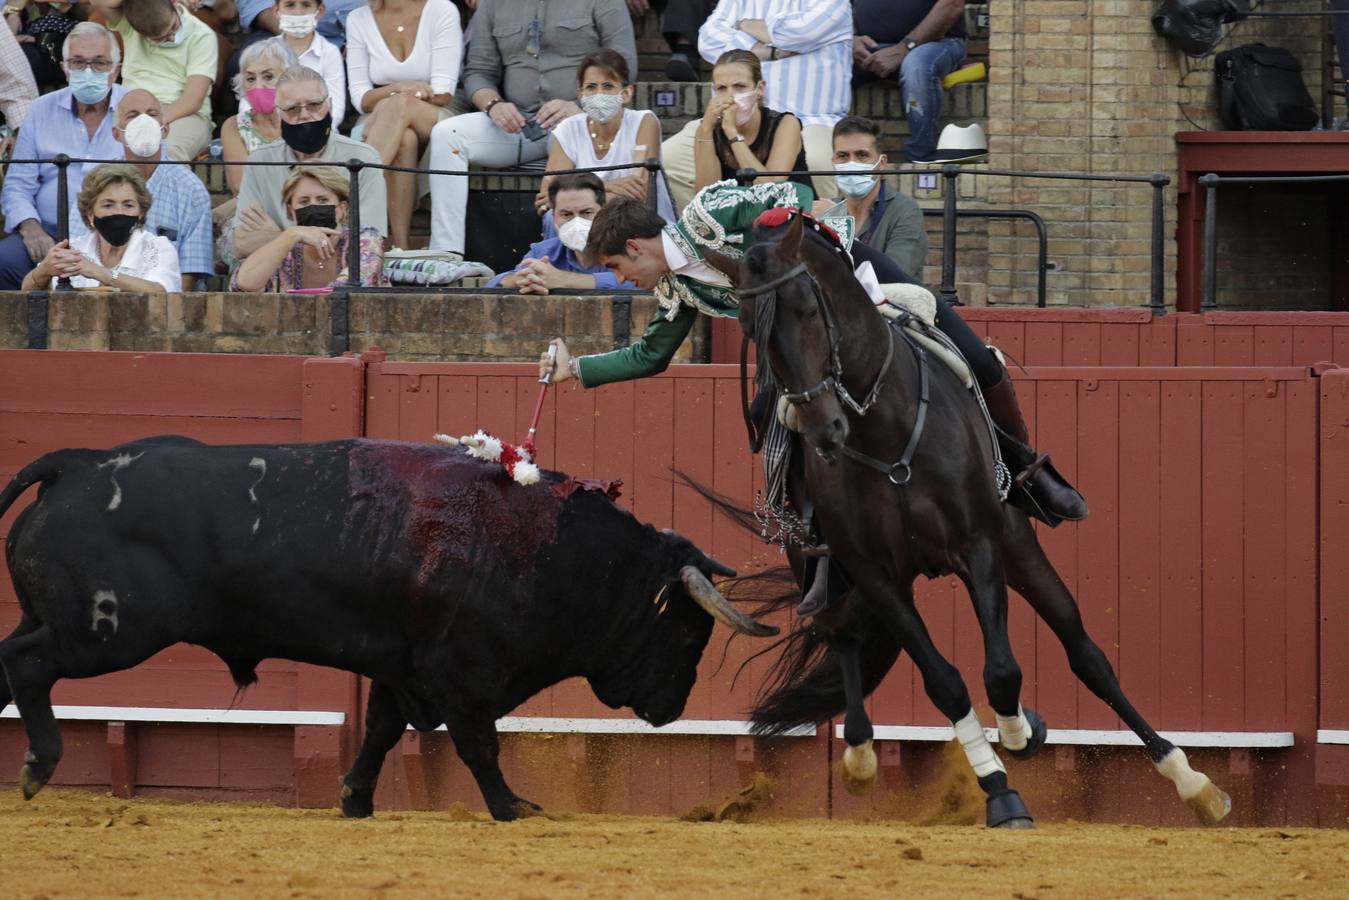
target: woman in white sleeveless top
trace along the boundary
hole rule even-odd
[[[661,138],[659,121],[651,111],[627,108],[633,97],[634,89],[630,82],[626,60],[616,51],[604,48],[588,54],[578,66],[578,98],[583,112],[565,119],[554,128],[547,167],[549,171],[615,165],[659,158]],[[596,171],[610,196],[625,196],[646,202],[651,175],[643,168]],[[668,221],[675,217],[664,178],[657,175],[657,212]],[[535,206],[541,214],[547,211],[547,190],[550,177],[544,177]],[[550,236],[551,217],[544,224],[545,237]]]

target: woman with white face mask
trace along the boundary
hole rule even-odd
[[[766,87],[762,77],[760,61],[753,52],[731,49],[718,58],[712,73],[713,96],[696,132],[694,148],[695,172],[694,192],[718,181],[734,178],[738,169],[749,168],[766,171],[807,170],[800,122],[794,115],[770,110],[762,104]],[[794,176],[788,179],[781,176],[757,178],[755,183],[789,180],[811,187],[809,176]]]
[[[630,82],[627,62],[619,52],[605,48],[592,52],[583,58],[577,69],[577,98],[583,111],[560,122],[554,130],[547,167],[548,171],[626,164],[659,157],[661,138],[659,121],[650,110],[631,110],[634,88]],[[647,200],[650,175],[644,168],[596,171],[610,196],[625,196],[643,202]],[[657,212],[668,221],[673,219],[674,213],[664,178],[657,182]],[[548,211],[548,190],[552,177],[544,177],[536,198],[536,210],[542,215]],[[545,239],[557,233],[546,217],[543,231]]]

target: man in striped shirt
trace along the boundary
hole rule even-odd
[[[852,12],[850,4],[841,0],[721,0],[699,32],[698,51],[710,64],[729,49],[746,49],[762,59],[766,107],[795,115],[802,123],[802,137],[809,167],[813,170],[832,170],[832,127],[851,110]],[[698,123],[697,118],[662,146],[662,159],[673,191],[679,199],[678,185],[694,183],[694,141]],[[837,195],[834,178],[818,177],[812,180],[817,196],[832,197]]]

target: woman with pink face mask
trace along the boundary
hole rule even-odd
[[[729,50],[717,59],[712,72],[713,97],[698,126],[694,144],[695,175],[694,192],[720,180],[734,178],[738,169],[747,168],[769,171],[807,170],[799,120],[794,115],[768,109],[763,103],[765,88],[758,56],[746,50]],[[780,176],[758,178],[755,183],[789,180],[811,187],[809,176],[794,176],[787,179]]]
[[[222,158],[228,162],[244,161],[255,150],[280,139],[280,121],[275,108],[275,81],[285,69],[298,64],[297,58],[279,37],[250,44],[241,54],[239,72],[235,77],[233,86],[237,99],[249,101],[238,114],[227,119],[221,126]],[[239,263],[234,251],[233,226],[237,200],[231,199],[213,208],[212,217],[220,233],[216,246],[216,256],[233,271]],[[244,176],[244,166],[233,165],[225,167],[225,176],[232,194],[237,195]]]

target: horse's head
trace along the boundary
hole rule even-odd
[[[767,366],[772,378],[795,409],[796,426],[806,441],[826,455],[840,448],[848,437],[849,424],[834,387],[839,337],[826,301],[802,256],[803,219],[795,215],[778,240],[761,240],[737,262],[714,252],[706,253],[706,261],[727,274],[737,286],[740,299],[739,318],[742,328],[755,342],[760,367]]]

